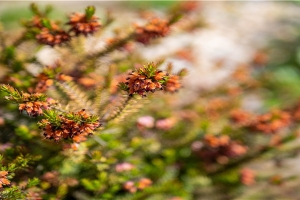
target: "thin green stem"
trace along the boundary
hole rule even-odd
[[[107,118],[103,120],[100,120],[105,122],[107,123],[115,119],[119,116],[120,116],[123,111],[124,111],[127,106],[129,102],[132,98],[134,96],[130,95],[127,95],[127,96],[125,100],[122,105],[123,106],[120,106],[118,110],[112,115],[111,115]]]
[[[87,55],[80,61],[76,64],[77,66],[87,62],[87,61],[92,60],[94,63],[96,59],[105,55],[111,52],[120,47],[124,46],[127,42],[135,37],[135,32],[131,32],[133,33],[130,33],[125,37],[115,42],[111,45],[106,48],[105,50],[92,54]]]

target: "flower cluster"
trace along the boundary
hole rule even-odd
[[[34,101],[32,102],[30,101],[19,104],[19,110],[22,111],[26,111],[26,113],[30,116],[37,116],[43,114],[43,110],[47,110],[49,109],[51,105],[56,104],[56,101],[52,99],[47,99],[47,101]],[[31,94],[37,96],[42,95],[39,93],[34,93],[36,94]]]
[[[168,21],[156,18],[155,18],[151,20],[150,20],[148,24],[144,26],[135,25],[136,31],[136,41],[145,44],[149,43],[150,40],[159,37],[163,37],[167,35],[169,33],[170,29]]]
[[[291,121],[291,115],[287,112],[282,111],[278,110],[274,110],[274,111],[265,114],[259,115],[251,126],[254,130],[263,132],[267,134],[275,133],[276,132],[281,129],[290,125]]]
[[[290,125],[292,121],[292,116],[289,112],[278,110],[274,110],[268,113],[263,114],[255,116],[254,114],[241,110],[232,110],[230,114],[231,120],[237,124],[238,126],[242,126],[250,129],[268,134],[273,134],[281,129]]]
[[[30,116],[37,116],[42,114],[44,109],[45,110],[49,109],[51,105],[58,103],[52,99],[48,98],[48,100],[45,94],[39,93],[35,93],[31,94],[23,92],[20,92],[12,87],[8,85],[2,85],[0,89],[10,95],[5,97],[5,98],[19,104],[19,109],[20,111],[24,111]]]
[[[248,126],[252,124],[250,123],[252,123],[254,119],[254,115],[253,114],[243,110],[239,109],[235,109],[230,112],[230,118],[234,123],[235,125],[240,126]]]
[[[70,16],[68,24],[71,26],[71,31],[74,31],[76,35],[78,35],[82,34],[86,36],[89,34],[91,34],[97,31],[101,25],[97,20],[98,20],[98,17],[94,16],[95,8],[91,6],[87,8],[85,14],[79,13],[74,13]]]
[[[140,190],[142,190],[152,185],[152,181],[150,179],[146,178],[142,178],[136,183],[133,181],[127,181],[127,182],[123,184],[123,188],[128,191],[132,193],[133,193],[137,192],[138,188]]]
[[[8,172],[6,171],[0,171],[0,188],[2,188],[4,184],[5,185],[9,185],[10,183],[10,182],[7,178]]]
[[[98,30],[101,25],[97,20],[99,19],[95,16],[94,17],[95,9],[93,6],[88,6],[85,11],[85,14],[75,13],[71,15],[67,24],[71,26],[70,30],[65,30],[56,23],[54,21],[50,20],[46,17],[47,14],[36,10],[34,11],[35,15],[31,21],[27,22],[26,26],[29,33],[33,34],[39,43],[48,45],[52,46],[59,45],[66,42],[70,40],[72,36],[70,33],[74,32],[76,36],[82,34],[86,36],[93,33]]]
[[[245,146],[241,144],[236,141],[232,141],[230,137],[226,135],[218,136],[207,134],[204,138],[203,142],[195,148],[193,149],[196,154],[205,160],[206,163],[212,163],[217,162],[221,164],[226,164],[229,160],[229,158],[235,158],[245,154],[247,151],[249,149]]]
[[[160,70],[158,70],[156,65],[152,63],[150,63],[130,73],[125,83],[122,83],[118,86],[123,90],[128,91],[129,95],[138,94],[142,96],[146,96],[146,93],[150,92],[154,92],[157,90],[162,90],[164,89],[168,91],[173,92],[177,90],[181,86],[176,75],[172,75],[170,79],[170,77],[167,73]]]
[[[45,66],[42,72],[37,75],[36,80],[36,85],[34,89],[32,90],[35,92],[43,92],[47,91],[49,87],[53,85],[54,81],[55,80],[65,82],[73,80],[73,78],[60,72],[61,70],[61,66],[59,62],[57,62],[52,66]]]
[[[67,32],[63,30],[58,27],[57,28],[53,27],[51,28],[42,28],[40,33],[36,35],[36,39],[42,44],[44,44],[52,46],[58,45],[70,40],[70,36]]]
[[[93,131],[101,125],[99,121],[98,117],[87,114],[84,109],[80,111],[73,113],[65,113],[61,115],[51,110],[45,114],[46,118],[39,122],[39,127],[44,130],[44,135],[46,139],[52,139],[58,141],[61,139],[76,138],[76,136],[87,136],[93,133]]]

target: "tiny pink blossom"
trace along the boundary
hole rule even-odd
[[[154,118],[150,116],[144,116],[140,117],[137,121],[137,126],[140,128],[153,128],[154,126]]]
[[[119,172],[129,171],[135,168],[135,166],[129,163],[120,163],[118,164],[117,164],[115,168],[116,172],[118,172],[121,173]]]

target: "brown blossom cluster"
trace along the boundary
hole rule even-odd
[[[145,44],[149,43],[150,40],[155,38],[167,36],[166,35],[169,33],[170,29],[168,22],[168,21],[156,18],[150,20],[148,24],[144,26],[135,25],[136,31],[136,41]]]
[[[125,83],[127,85],[129,94],[131,95],[134,94],[138,94],[142,96],[146,96],[146,93],[151,92],[155,92],[156,90],[163,89],[163,82],[165,82],[167,77],[167,73],[162,71],[157,70],[156,67],[155,67],[150,64],[151,65],[145,66],[129,74],[130,75]]]
[[[86,13],[84,14],[79,13],[75,13],[71,15],[67,24],[72,27],[67,31],[64,30],[60,27],[54,22],[49,20],[38,15],[36,16],[27,24],[28,30],[34,33],[38,32],[35,37],[39,43],[48,45],[52,46],[59,45],[70,40],[72,36],[68,33],[74,32],[76,36],[82,34],[86,36],[93,33],[98,30],[101,25],[98,21],[97,17],[92,14],[96,11],[94,7],[91,6],[86,9]]]
[[[137,182],[131,181],[127,181],[127,182],[123,184],[123,188],[127,191],[131,192],[129,193],[134,193],[138,191],[136,190],[142,190],[152,185],[152,181],[150,179],[146,178],[142,178]]]
[[[292,117],[290,113],[285,111],[278,110],[274,110],[268,113],[267,113],[260,115],[255,116],[254,114],[241,110],[234,110],[229,114],[232,116],[230,116],[233,122],[239,126],[243,126],[250,129],[268,134],[273,134],[280,130],[281,129],[286,127],[290,125],[292,121]]]
[[[253,121],[255,116],[251,113],[240,109],[235,109],[230,112],[230,117],[232,121],[233,121],[235,125],[240,126],[250,126]]]
[[[53,105],[57,103],[56,101],[50,98],[45,101],[41,98],[44,95],[40,93],[29,94],[27,93],[23,93],[23,96],[24,102],[19,104],[19,109],[21,112],[24,111],[30,116],[34,116],[33,117],[43,114],[43,110],[47,110],[49,109],[51,105]],[[29,99],[36,99],[35,101]]]
[[[52,27],[51,29],[47,28],[46,27],[42,28],[40,33],[36,35],[36,39],[42,44],[44,44],[52,46],[58,45],[70,40],[70,35],[65,31],[56,26]]]
[[[7,178],[8,172],[6,171],[0,171],[0,188],[1,188],[5,185],[9,185],[10,183],[10,182]]]
[[[268,134],[274,133],[281,129],[290,125],[291,121],[291,116],[288,112],[277,110],[272,111],[272,112],[261,115],[258,116],[255,121],[251,126],[254,130],[260,131],[265,133]]]
[[[76,35],[78,35],[82,34],[86,36],[89,34],[92,34],[98,30],[101,26],[101,25],[98,21],[98,17],[95,16],[87,17],[86,14],[78,13],[74,13],[70,16],[68,24],[71,26],[71,31],[74,31]]]
[[[159,89],[162,89],[162,85],[159,81],[163,79],[164,75],[165,76],[167,75],[165,73],[161,71],[157,71],[153,79],[148,78],[148,77],[137,72],[134,72],[129,75],[131,75],[127,82],[125,83],[128,83],[129,90],[129,94],[133,94],[136,93],[142,96],[146,96],[145,94],[149,92],[154,92]]]
[[[197,145],[197,147],[192,150],[199,156],[207,163],[213,163],[217,162],[221,164],[226,164],[229,160],[229,158],[235,158],[245,154],[247,152],[248,148],[245,146],[236,141],[232,140],[231,139],[230,137],[226,135],[218,136],[207,134],[204,138],[201,145]]]
[[[249,186],[249,185],[253,185],[255,182],[255,171],[252,170],[247,168],[245,168],[241,170],[240,173],[240,180],[242,184]]]
[[[44,135],[46,139],[52,139],[56,141],[60,140],[61,139],[73,138],[78,142],[83,141],[82,136],[87,136],[93,133],[94,130],[100,126],[100,123],[96,117],[91,115],[87,114],[84,109],[82,110],[74,113],[70,113],[63,115],[58,115],[54,122],[49,119],[44,119],[39,123],[40,127],[44,129]]]
[[[179,77],[174,75],[170,75],[167,73],[157,69],[157,66],[152,63],[149,64],[144,66],[136,70],[129,74],[129,77],[126,78],[127,81],[124,83],[120,83],[124,85],[119,85],[120,88],[126,91],[131,95],[136,94],[138,94],[142,96],[146,96],[147,93],[152,92],[152,93],[156,91],[157,90],[165,90],[171,92],[177,91],[181,86],[179,82]]]

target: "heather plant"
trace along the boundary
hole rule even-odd
[[[71,13],[66,20],[56,21],[50,18],[52,7],[40,8],[35,4],[31,4],[32,19],[22,20],[23,32],[11,36],[2,29],[0,33],[1,102],[0,115],[0,199],[156,199],[180,200],[197,199],[232,199],[240,197],[261,182],[266,183],[271,187],[288,182],[294,176],[285,176],[275,173],[262,173],[255,164],[258,160],[278,163],[283,158],[293,156],[296,151],[292,144],[296,142],[298,137],[299,107],[299,93],[293,91],[295,83],[288,80],[289,87],[285,88],[275,80],[280,80],[268,60],[267,52],[259,51],[252,61],[236,67],[226,82],[211,90],[193,91],[194,97],[181,103],[190,88],[183,82],[190,77],[186,68],[177,69],[175,63],[166,62],[168,55],[163,59],[153,59],[150,63],[137,54],[140,46],[146,48],[159,43],[174,32],[178,34],[185,32],[207,28],[202,18],[195,17],[195,10],[200,9],[197,2],[183,2],[171,8],[162,18],[153,13],[139,13],[144,24],[133,24],[111,30],[111,26],[119,19],[109,12],[101,17],[96,15],[95,6],[89,6],[80,13]],[[260,96],[265,104],[263,111],[244,108],[243,103],[248,94]],[[46,46],[59,53],[60,57],[46,65],[36,54],[39,50]],[[194,63],[193,56],[187,49],[183,49],[176,56]],[[90,41],[95,42],[101,40],[103,47],[89,50]],[[275,96],[277,105],[268,106]],[[264,91],[269,89],[274,92],[273,96]],[[113,32],[107,39],[105,31]],[[221,66],[223,62],[216,62],[216,68]],[[296,72],[295,82],[299,76]]]

